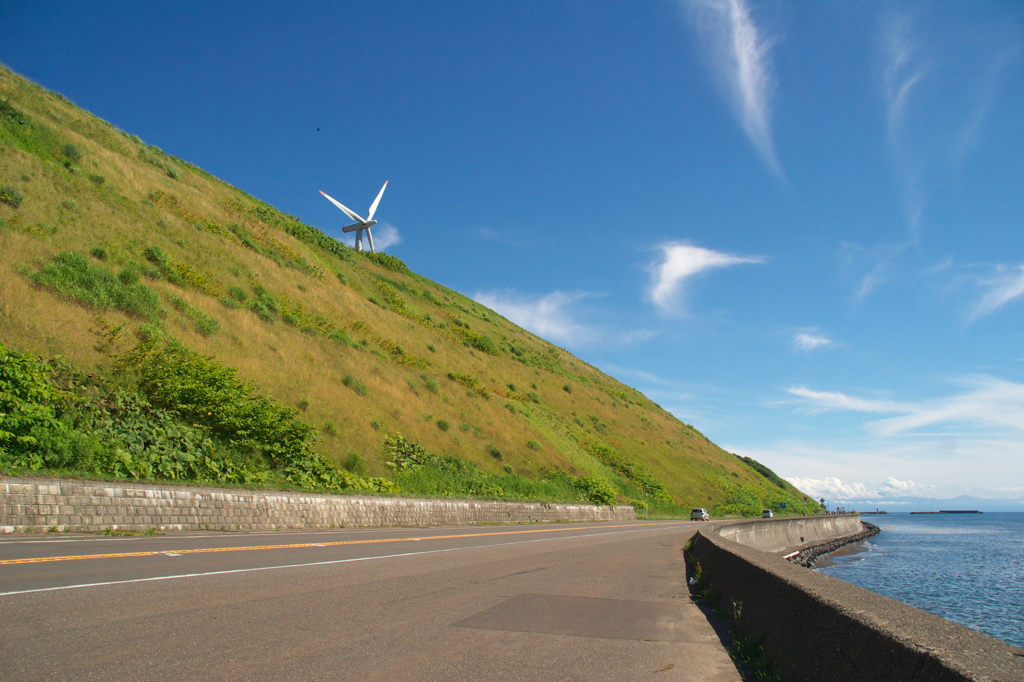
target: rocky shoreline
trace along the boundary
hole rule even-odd
[[[791,556],[786,557],[788,561],[807,568],[814,568],[816,563],[820,558],[837,550],[844,546],[870,538],[880,533],[880,529],[873,524],[861,521],[862,531],[855,534],[831,540],[827,542],[803,548]]]

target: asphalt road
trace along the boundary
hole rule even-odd
[[[119,538],[96,536],[9,536],[0,538],[0,677],[4,680],[189,679],[308,680],[741,680],[716,631],[717,622],[689,599],[682,547],[699,523],[637,522],[595,524],[379,529],[259,533],[187,533]]]

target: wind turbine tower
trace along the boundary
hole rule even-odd
[[[320,193],[346,214],[351,219],[357,222],[344,227],[343,230],[344,233],[356,232],[356,251],[362,251],[362,240],[363,232],[365,231],[369,244],[370,251],[374,252],[373,240],[370,228],[377,223],[373,217],[383,194],[387,186],[388,182],[386,181],[379,192],[369,209],[367,218],[363,218],[321,190]]]

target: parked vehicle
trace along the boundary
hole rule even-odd
[[[772,510],[768,509],[764,509],[762,513],[762,518],[768,519],[773,518],[773,514]]]
[[[710,516],[707,510],[703,508],[695,508],[691,510],[690,521],[710,521]]]

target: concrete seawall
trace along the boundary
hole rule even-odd
[[[853,682],[909,681],[1024,680],[1024,653],[1022,649],[902,603],[790,563],[780,555],[802,543],[792,541],[804,538],[806,544],[815,544],[860,530],[858,515],[713,525],[697,532],[690,552],[720,610],[733,621],[734,627],[745,639],[760,644],[767,662],[785,680]]]
[[[54,529],[65,531],[101,531],[107,528],[142,531],[154,528],[166,530],[264,530],[361,526],[427,525],[459,525],[485,523],[525,523],[529,522],[635,520],[634,507],[430,499],[414,499],[240,490],[92,481],[0,478],[0,532],[39,532]]]

